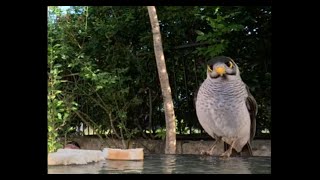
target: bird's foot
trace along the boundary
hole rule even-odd
[[[230,157],[230,156],[232,152],[233,151],[226,150],[228,151],[226,151],[220,155],[220,157],[225,159]]]
[[[211,151],[201,151],[200,153],[201,155],[212,156],[213,154],[213,152]]]

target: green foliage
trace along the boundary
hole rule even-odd
[[[61,44],[54,44],[54,39],[52,38],[53,34],[58,32],[51,26],[49,26],[48,56],[48,70],[49,68],[48,77],[48,90],[47,101],[48,111],[47,115],[48,121],[48,152],[53,152],[62,147],[62,144],[58,141],[59,131],[66,131],[66,124],[69,119],[70,121],[70,116],[71,112],[77,109],[77,104],[73,101],[71,96],[66,95],[63,90],[63,83],[66,83],[66,80],[63,80],[61,74],[64,71],[61,64],[57,63],[60,55],[63,49]],[[53,11],[56,12],[61,12],[54,8]]]
[[[163,111],[163,101],[153,49],[153,43],[150,22],[146,7],[123,7],[113,6],[97,7],[77,6],[71,8],[66,12],[62,12],[58,7],[49,7],[48,34],[48,125],[50,129],[48,133],[48,146],[54,147],[57,138],[64,135],[68,128],[79,126],[80,122],[98,129],[99,133],[112,132],[107,135],[115,138],[123,132],[123,138],[128,139],[140,137],[148,130],[156,137],[165,138],[165,132],[158,130],[165,127],[165,119]],[[197,6],[177,7],[158,6],[157,12],[160,23],[161,32],[166,63],[174,103],[177,127],[177,132],[184,134],[201,128],[196,116],[193,100],[194,93],[206,76],[205,62],[213,56],[224,55],[232,57],[240,67],[242,78],[249,86],[259,105],[259,111],[257,120],[258,136],[264,135],[259,132],[266,128],[271,130],[271,7],[243,7],[221,6],[201,7]],[[188,47],[180,47],[192,44],[196,44]],[[78,106],[72,105],[74,101]]]
[[[207,33],[205,33],[199,30],[195,30],[198,35],[196,39],[197,42],[204,42],[209,43],[209,47],[199,47],[195,52],[196,54],[206,56],[204,57],[212,58],[219,55],[223,54],[228,47],[229,41],[229,37],[235,32],[240,31],[244,28],[243,25],[233,21],[232,19],[236,17],[235,16],[241,12],[237,11],[230,13],[225,14],[224,12],[219,11],[220,7],[217,7],[212,15],[210,15],[214,17],[211,17],[207,15],[197,15],[201,17],[201,19],[205,19],[210,26],[211,30]]]
[[[160,128],[162,129],[157,129],[155,137],[159,138],[163,140],[166,138],[166,129]]]
[[[49,23],[49,39],[53,47],[59,47],[59,51],[54,52],[55,63],[60,63],[58,67],[63,67],[63,70],[56,69],[55,66],[49,67],[51,72],[63,74],[59,78],[66,83],[61,87],[65,97],[76,99],[80,106],[78,110],[80,114],[73,116],[73,121],[64,123],[65,126],[76,125],[75,122],[85,121],[86,125],[100,127],[100,130],[108,130],[110,123],[114,123],[115,131],[122,130],[127,119],[127,109],[140,104],[142,100],[135,96],[129,98],[130,88],[130,82],[132,78],[126,75],[129,69],[129,63],[127,67],[123,60],[129,59],[132,49],[121,44],[117,44],[113,45],[112,34],[106,34],[108,32],[115,32],[118,26],[110,26],[102,19],[95,16],[89,16],[89,11],[96,12],[96,10],[86,7],[72,7],[65,15],[57,14],[51,18],[57,17]],[[136,134],[136,129],[127,129],[123,132],[125,137],[130,138]],[[108,48],[109,45],[117,49]],[[49,78],[49,85],[53,81]],[[103,29],[106,33],[100,33]],[[52,119],[51,121],[55,122],[58,120]],[[130,20],[129,16],[126,20]],[[58,136],[58,132],[54,132]],[[52,9],[57,10],[57,8]]]
[[[176,118],[176,124],[177,124],[176,128],[176,132],[180,134],[187,134],[189,130],[186,123],[185,123],[183,119],[182,118],[179,122]]]

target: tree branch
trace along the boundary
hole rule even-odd
[[[74,111],[76,114],[87,126],[89,128],[90,125],[88,121],[86,121],[84,117],[80,114],[82,114],[86,115],[87,118],[95,125],[96,125],[91,119],[89,116],[84,113],[80,111],[78,112],[79,111]],[[98,133],[96,133],[98,137],[99,137],[102,142],[106,142],[109,147],[110,145],[110,144],[102,138],[102,136]],[[94,131],[96,130],[94,129],[93,129]]]

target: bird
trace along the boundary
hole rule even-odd
[[[219,56],[211,59],[207,62],[207,76],[198,89],[194,97],[196,112],[199,122],[208,135],[215,139],[215,141],[209,150],[201,153],[212,155],[216,147],[221,141],[224,142],[224,152],[219,156],[227,158],[232,154],[242,155],[247,154],[252,157],[252,151],[251,144],[256,132],[256,118],[258,111],[257,103],[250,91],[248,86],[244,83],[241,77],[239,68],[235,61],[229,57],[223,56]]]

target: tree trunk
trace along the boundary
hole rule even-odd
[[[149,6],[147,7],[150,19],[152,29],[154,45],[154,48],[156,60],[158,73],[160,81],[161,89],[163,97],[166,125],[166,141],[165,154],[175,154],[176,152],[176,132],[175,117],[174,110],[171,93],[171,89],[169,83],[168,74],[166,68],[165,60],[162,46],[160,30],[159,24],[156,12],[155,6]]]

